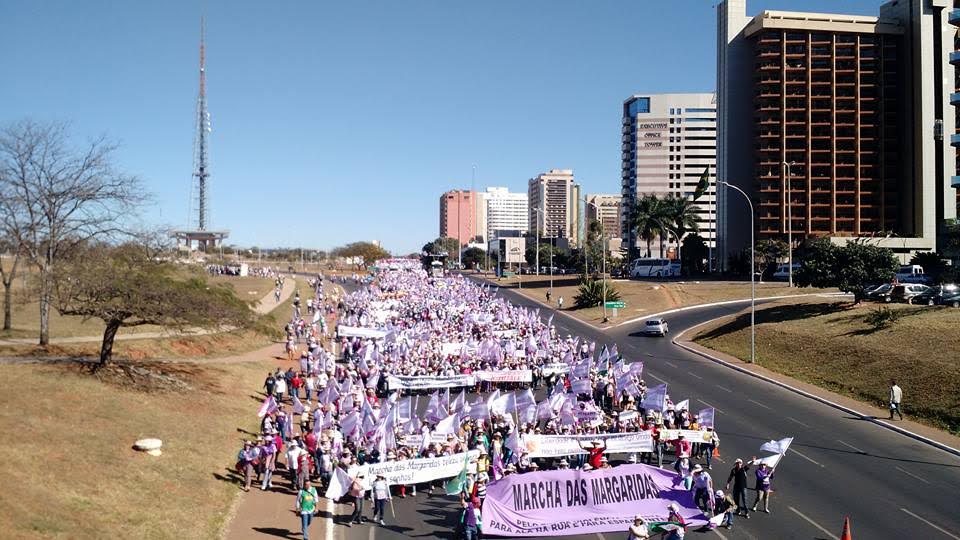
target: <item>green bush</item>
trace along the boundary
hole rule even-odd
[[[900,318],[900,314],[899,310],[892,310],[887,307],[880,307],[877,309],[872,311],[864,317],[865,322],[871,326],[874,330],[878,330],[889,327],[893,324]]]
[[[574,299],[574,308],[578,309],[598,306],[604,302],[604,285],[602,280],[587,280],[580,284],[577,294]],[[619,291],[614,287],[612,283],[606,283],[606,296],[605,301],[619,301],[621,298]]]

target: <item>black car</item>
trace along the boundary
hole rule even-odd
[[[893,285],[888,283],[875,288],[867,292],[865,296],[866,300],[881,302],[890,302],[891,300],[890,294],[893,288]]]
[[[913,304],[940,305],[953,305],[960,302],[960,289],[955,285],[939,285],[931,288],[913,297],[911,300]]]

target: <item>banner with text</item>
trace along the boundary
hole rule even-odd
[[[532,371],[528,369],[521,369],[517,370],[481,370],[471,373],[477,380],[494,382],[498,383],[503,382],[532,382]]]
[[[633,522],[635,515],[640,514],[649,522],[666,521],[669,503],[676,503],[680,508],[679,513],[687,520],[688,528],[699,528],[707,523],[705,516],[695,505],[692,492],[685,489],[673,471],[665,471],[651,466],[636,464],[592,471],[570,470],[557,470],[510,475],[488,486],[482,514],[482,526],[485,535],[516,536],[578,535],[594,533],[625,531]]]
[[[712,433],[707,431],[671,429],[661,429],[659,432],[661,441],[669,441],[678,439],[680,435],[684,435],[684,439],[692,443],[700,443],[709,442],[712,438]]]
[[[591,441],[598,440],[606,442],[606,453],[628,453],[653,451],[653,438],[649,432],[642,431],[633,433],[581,435],[524,435],[522,444],[531,458],[542,457],[557,457],[562,456],[584,454],[583,446],[590,447]]]
[[[392,485],[404,484],[405,485],[421,483],[457,476],[463,470],[468,453],[471,459],[479,456],[479,451],[473,450],[467,453],[461,453],[433,458],[424,458],[383,462],[351,467],[347,470],[350,477],[356,477],[358,473],[364,475],[361,483],[367,490],[378,475],[383,475],[388,483]]]
[[[471,375],[435,376],[387,376],[388,390],[411,390],[437,388],[447,388],[473,386],[476,384],[476,379]]]

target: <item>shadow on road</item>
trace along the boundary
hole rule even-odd
[[[259,532],[259,533],[282,538],[298,538],[300,535],[288,529],[272,527],[253,527],[253,530]]]

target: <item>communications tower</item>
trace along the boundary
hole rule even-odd
[[[208,187],[210,174],[208,160],[208,140],[211,130],[209,113],[207,109],[205,81],[206,76],[205,63],[205,51],[204,20],[201,16],[199,55],[199,89],[196,108],[196,121],[194,139],[194,171],[192,175],[190,209],[188,216],[191,221],[190,228],[172,231],[179,247],[192,250],[196,241],[196,249],[206,252],[220,244],[228,235],[230,231],[208,229]],[[194,218],[193,203],[194,199],[197,205],[196,222],[192,222]]]

